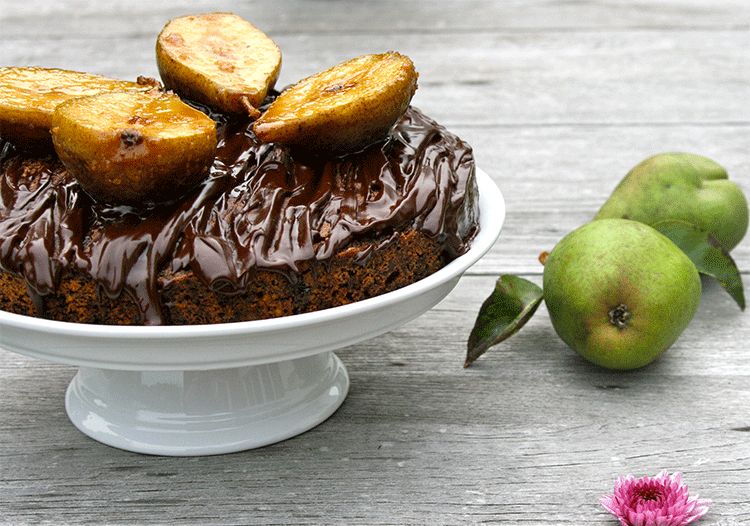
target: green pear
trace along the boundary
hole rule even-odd
[[[740,187],[729,180],[725,169],[712,160],[698,155],[683,153],[663,153],[648,158],[632,169],[619,184],[594,219],[615,218],[631,219],[652,225],[665,220],[679,220],[688,222],[710,233],[727,250],[734,248],[744,236],[748,228],[748,203]]]
[[[565,236],[550,252],[544,264],[543,295],[553,327],[563,341],[589,361],[606,368],[623,370],[639,368],[652,362],[674,343],[695,315],[701,296],[701,280],[695,265],[670,239],[643,223],[622,219],[602,219],[582,226]]]

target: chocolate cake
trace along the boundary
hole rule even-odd
[[[470,146],[410,106],[385,139],[359,152],[336,157],[308,155],[256,139],[250,118],[210,113],[217,122],[218,148],[209,176],[178,201],[140,209],[102,204],[85,193],[52,151],[42,154],[23,150],[0,140],[0,310],[69,322],[101,324],[203,324],[262,319],[315,311],[362,300],[406,286],[431,274],[467,250],[476,232],[478,215],[474,160]]]

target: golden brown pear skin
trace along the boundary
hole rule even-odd
[[[310,150],[321,150],[345,153],[360,150],[384,137],[407,108],[417,88],[418,75],[412,62],[407,56],[394,52],[364,55],[345,62],[303,80],[282,92],[254,124],[254,132],[262,140]]]
[[[231,13],[206,13],[208,14],[182,16],[169,22],[158,35],[156,47],[157,65],[164,85],[182,96],[205,104],[228,113],[248,113],[252,116],[260,115],[257,108],[262,104],[269,90],[274,86],[280,72],[282,56],[280,50],[274,41],[254,26],[240,17]]]
[[[214,158],[217,142],[216,123],[206,115],[181,101],[176,95],[155,90],[147,93],[132,91],[116,92],[69,100],[56,108],[52,121],[52,136],[55,149],[64,165],[75,177],[86,192],[99,201],[113,204],[144,205],[175,200],[205,177]]]
[[[128,89],[147,90],[151,86],[145,86],[141,83],[114,79],[98,75],[54,68],[22,67],[2,67],[0,71],[0,137],[24,148],[52,147],[50,132],[52,116],[57,105],[72,98]]]

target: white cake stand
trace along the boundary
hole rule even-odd
[[[334,350],[375,337],[412,320],[437,304],[453,289],[462,274],[491,248],[499,235],[506,214],[501,192],[484,172],[478,171],[480,202],[480,231],[468,252],[429,277],[402,289],[360,302],[321,311],[275,319],[224,324],[189,326],[99,326],[44,320],[0,311],[0,348],[39,358],[80,367],[66,392],[66,410],[71,421],[81,432],[107,445],[139,453],[180,456],[220,454],[261,447],[295,436],[323,422],[342,404],[348,392],[349,376]]]

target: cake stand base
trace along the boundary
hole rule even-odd
[[[67,389],[65,402],[69,418],[78,429],[95,440],[117,448],[140,453],[175,456],[191,456],[229,453],[260,447],[281,441],[307,431],[327,419],[343,402],[348,392],[349,378],[345,367],[333,351],[274,363],[226,369],[186,371],[121,371],[82,366]]]

